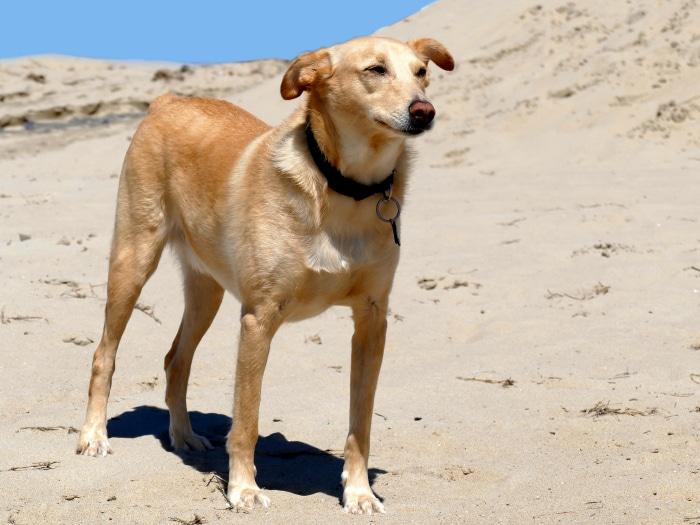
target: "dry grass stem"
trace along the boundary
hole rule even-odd
[[[581,412],[586,416],[599,417],[605,415],[619,415],[642,416],[652,415],[657,413],[657,409],[653,408],[646,411],[630,408],[610,408],[610,401],[599,401],[596,405],[588,409],[582,409]]]
[[[14,321],[27,321],[44,320],[48,325],[49,321],[45,318],[40,316],[30,316],[20,315],[8,316],[6,313],[6,306],[5,304],[0,312],[0,324],[8,324]]]
[[[481,382],[489,384],[500,384],[504,388],[514,386],[515,380],[510,378],[501,380],[488,379],[488,378],[467,377],[457,376],[456,379],[464,381],[472,381]]]
[[[199,515],[195,514],[192,520],[184,520],[179,518],[169,517],[170,521],[172,521],[183,524],[184,525],[200,525],[206,523],[206,522],[203,517],[199,516]]]
[[[21,427],[20,430],[32,430],[42,432],[46,432],[62,430],[66,430],[68,434],[72,434],[80,432],[75,427],[69,426],[71,427],[59,426],[28,426],[26,427]]]
[[[579,301],[588,301],[598,296],[607,294],[611,287],[598,282],[592,289],[579,291],[577,295],[566,293],[558,293],[547,290],[547,295],[545,296],[547,299],[564,298],[564,297]]]
[[[137,302],[133,309],[139,310],[144,313],[150,317],[158,324],[162,324],[161,320],[155,316],[154,311],[154,306],[146,305],[140,302]]]
[[[226,486],[226,481],[216,473],[212,472],[206,486],[208,486],[214,482],[216,488],[221,494],[225,500],[228,506],[227,509],[234,509],[234,506],[228,498],[225,486]]]
[[[51,470],[55,468],[54,466],[60,463],[57,461],[51,461],[47,462],[38,462],[28,466],[11,467],[8,471],[13,471],[34,470]]]

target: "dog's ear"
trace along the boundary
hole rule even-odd
[[[423,38],[410,41],[407,44],[426,62],[431,59],[439,68],[448,71],[452,71],[454,68],[454,59],[444,46],[435,40],[428,38]]]
[[[298,97],[305,91],[310,89],[321,79],[330,74],[331,67],[329,50],[324,48],[300,56],[294,61],[285,74],[282,81],[280,90],[283,99],[290,100]]]

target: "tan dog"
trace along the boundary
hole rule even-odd
[[[452,70],[455,63],[445,48],[433,39],[420,39],[405,44],[392,39],[366,37],[300,56],[283,76],[281,96],[288,100],[309,93],[296,112],[276,129],[226,101],[165,95],[155,101],[133,138],[122,169],[109,271],[104,330],[93,360],[86,420],[80,435],[78,453],[102,457],[112,452],[107,440],[106,411],[118,345],[144,284],[156,269],[165,244],[172,244],[181,262],[184,278],[185,308],[180,327],[165,361],[171,442],[175,450],[212,448],[207,439],[192,432],[186,404],[186,394],[193,353],[217,312],[226,289],[242,303],[232,428],[226,443],[231,462],[227,497],[237,507],[269,506],[269,500],[256,485],[254,461],[262,380],[273,336],[282,323],[316,315],[332,305],[351,306],[354,320],[350,401],[350,425],[342,477],[344,510],[355,514],[385,511],[371,490],[368,479],[371,422],[375,392],[384,349],[388,298],[399,257],[398,216],[407,178],[408,158],[406,139],[430,129],[435,111],[425,96],[429,59],[444,70]]]

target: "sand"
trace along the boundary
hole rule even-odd
[[[121,345],[108,414],[113,456],[101,459],[76,456],[77,431],[83,423],[91,359],[101,332],[108,258],[119,169],[130,138],[149,102],[160,93],[198,94],[230,99],[275,125],[297,105],[279,98],[282,60],[206,66],[115,62],[44,56],[0,61],[0,511],[0,521],[17,524],[57,523],[359,523],[416,524],[503,523],[700,524],[700,253],[698,169],[700,165],[700,6],[680,0],[493,2],[440,1],[378,34],[404,39],[430,36],[443,42],[458,60],[453,74],[433,68],[429,93],[438,113],[436,129],[414,141],[418,156],[402,218],[402,257],[392,293],[386,356],[376,400],[371,461],[372,486],[388,508],[385,516],[355,517],[342,514],[340,476],[348,406],[350,312],[338,307],[313,320],[284,326],[275,339],[265,379],[256,462],[261,485],[272,499],[272,508],[251,513],[228,510],[217,480],[229,470],[223,442],[230,423],[239,307],[230,296],[197,352],[190,381],[189,402],[194,429],[210,437],[217,448],[208,453],[175,453],[169,449],[162,361],[180,321],[182,302],[177,265],[168,254],[145,289]]]

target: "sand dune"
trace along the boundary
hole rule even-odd
[[[654,152],[661,155],[665,151],[679,152],[698,146],[698,127],[693,125],[699,110],[700,52],[696,43],[700,37],[700,16],[694,3],[662,1],[624,4],[611,2],[540,2],[525,8],[523,2],[494,3],[490,5],[471,6],[469,2],[441,2],[414,16],[411,22],[428,24],[445,35],[444,39],[463,59],[456,82],[454,77],[437,89],[444,90],[446,102],[466,109],[450,115],[456,120],[449,125],[464,133],[476,131],[475,142],[481,138],[479,133],[490,132],[496,140],[527,142],[530,150],[554,134],[575,134],[585,137],[578,152],[586,160],[616,160],[645,153],[649,142],[665,147]],[[410,23],[385,30],[402,37],[410,37]],[[547,151],[548,161],[557,151]],[[447,18],[441,15],[443,10],[452,14]],[[616,140],[645,138],[641,141]]]
[[[142,116],[155,97],[170,92],[186,96],[205,96],[224,98],[255,85],[268,78],[283,72],[288,62],[280,60],[264,60],[241,63],[209,65],[198,65],[138,62],[111,62],[62,56],[35,56],[4,61],[0,76],[0,128],[27,127],[56,122],[66,123],[86,118],[110,120],[120,116]],[[76,126],[84,122],[73,122]]]
[[[433,69],[429,92],[438,112],[436,130],[416,140],[416,168],[402,218],[402,258],[392,297],[386,359],[377,396],[371,463],[373,488],[384,500],[389,514],[369,520],[386,523],[699,523],[700,449],[700,255],[698,170],[700,135],[700,5],[682,0],[483,2],[441,0],[378,34],[404,39],[432,36],[447,45],[458,61],[453,74]],[[341,513],[339,479],[346,422],[351,324],[347,310],[334,309],[320,318],[284,327],[275,340],[264,387],[257,466],[274,506],[253,516],[229,511],[215,481],[228,470],[223,444],[230,419],[239,305],[229,297],[201,346],[193,368],[189,404],[195,427],[218,446],[208,454],[174,454],[168,447],[162,359],[178,326],[182,306],[176,266],[168,256],[144,291],[120,349],[109,413],[114,456],[101,460],[76,456],[74,450],[84,413],[91,357],[101,332],[107,264],[118,172],[131,135],[152,98],[166,91],[228,98],[275,124],[297,105],[279,98],[279,82],[286,63],[276,60],[208,66],[112,62],[49,56],[0,61],[0,374],[0,515],[10,523],[167,523],[182,522],[331,523],[359,521]]]

